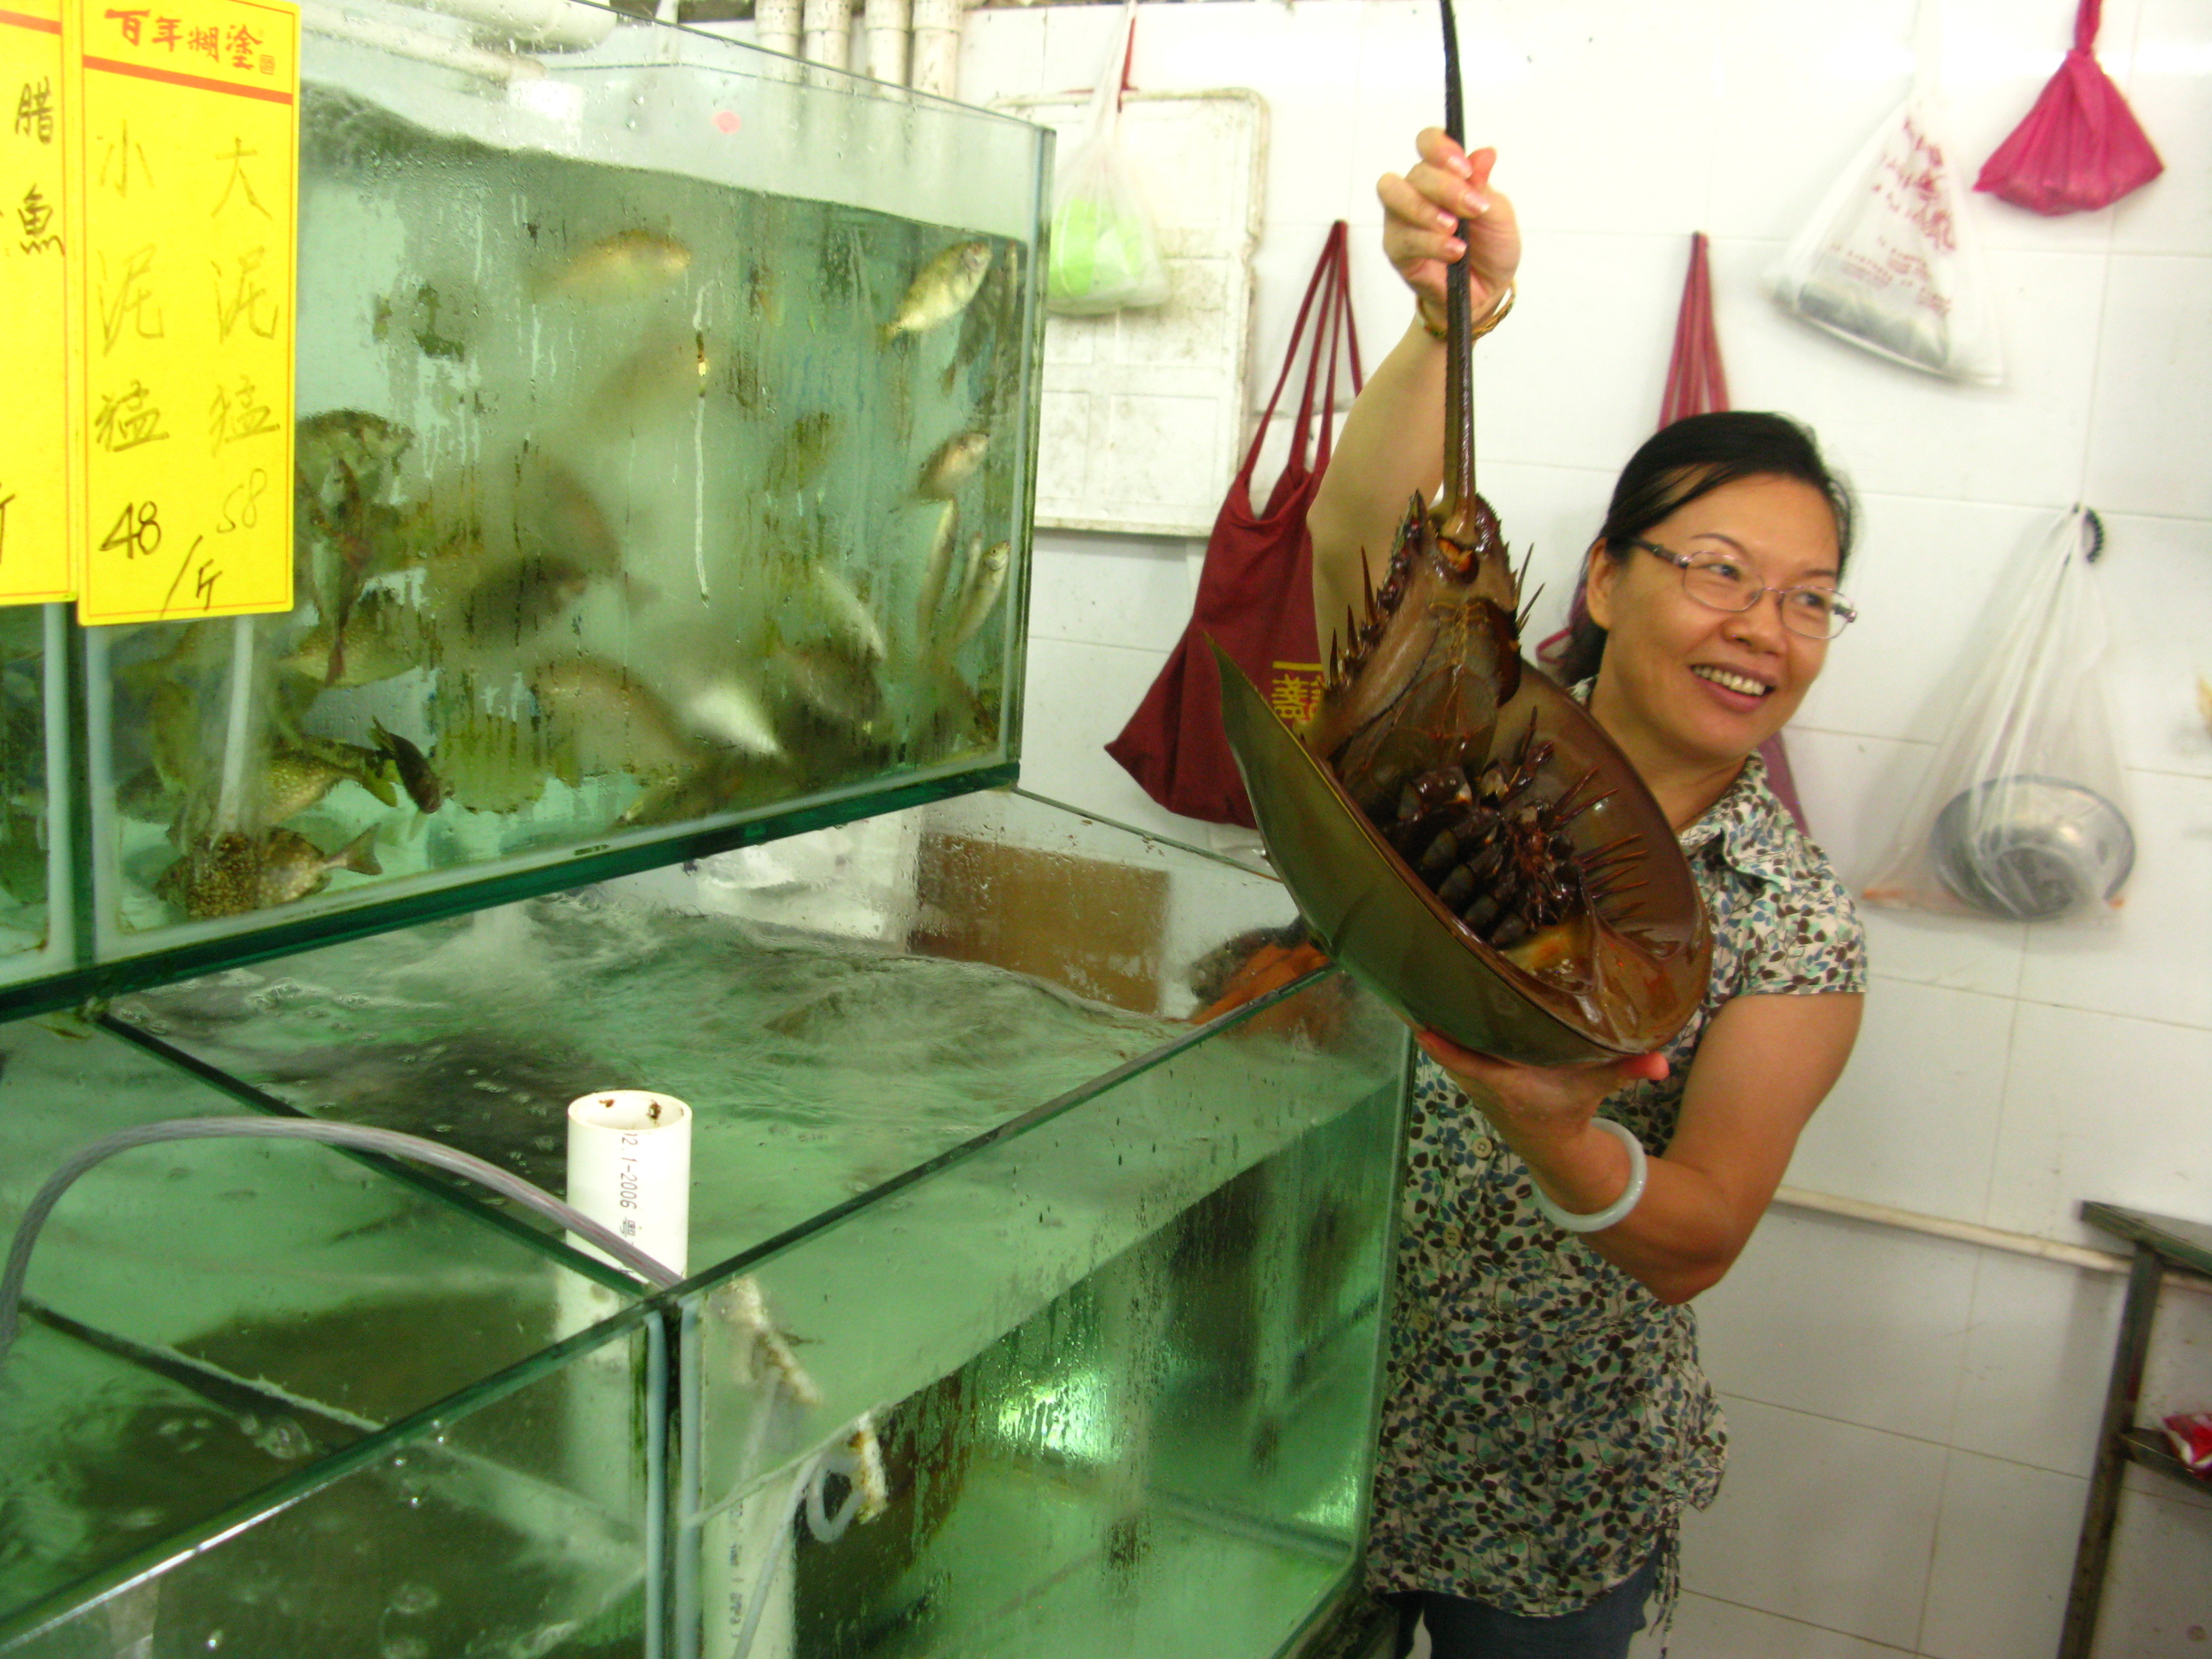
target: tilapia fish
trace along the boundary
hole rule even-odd
[[[887,345],[902,334],[921,334],[963,312],[977,295],[992,264],[993,251],[989,242],[979,239],[957,243],[942,250],[925,265],[910,284],[890,322],[884,326],[880,337]]]
[[[1326,680],[1312,715],[1294,734],[1220,649],[1225,726],[1271,859],[1326,950],[1415,1020],[1470,1048],[1531,1064],[1590,1062],[1658,1048],[1683,1025],[1705,990],[1712,944],[1701,900],[1671,826],[1631,764],[1582,706],[1520,658],[1518,587],[1494,512],[1474,489],[1470,280],[1463,262],[1449,271],[1445,488],[1435,508],[1411,502],[1381,578],[1330,645]],[[1445,0],[1448,133],[1461,130],[1455,41]]]
[[[954,498],[979,465],[989,442],[988,433],[979,429],[963,432],[946,441],[931,455],[919,473],[916,493],[924,499],[946,501]]]

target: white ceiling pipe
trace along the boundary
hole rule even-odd
[[[956,97],[963,0],[912,0],[912,60],[909,83],[916,89],[948,98]]]
[[[852,15],[852,0],[803,0],[802,55],[806,61],[841,70],[849,69]]]
[[[799,0],[757,0],[755,15],[757,44],[764,50],[792,57],[798,57],[800,46],[801,10]]]
[[[864,23],[867,48],[865,72],[875,80],[900,86],[908,85],[910,70],[911,13],[910,0],[866,0]]]

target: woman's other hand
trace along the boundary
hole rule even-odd
[[[1636,1080],[1663,1080],[1669,1069],[1664,1056],[1655,1053],[1592,1066],[1537,1067],[1499,1060],[1462,1047],[1431,1029],[1416,1033],[1420,1048],[1444,1070],[1516,1149],[1541,1154],[1548,1147],[1579,1138],[1603,1101]]]
[[[1478,320],[1493,310],[1515,275],[1522,250],[1511,202],[1489,182],[1498,152],[1486,147],[1469,154],[1436,127],[1423,130],[1416,142],[1422,159],[1404,175],[1384,174],[1376,190],[1385,211],[1383,250],[1430,319],[1440,321],[1445,312],[1445,268],[1468,250],[1472,311]],[[1458,218],[1468,219],[1468,242],[1463,245],[1455,233]]]

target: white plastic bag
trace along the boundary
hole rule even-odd
[[[1854,160],[1768,279],[1776,300],[1799,317],[1885,357],[1947,378],[1993,386],[2003,380],[1999,333],[1955,154],[1941,140],[1949,126],[1938,77],[1937,13],[1929,0],[1921,0],[1915,34],[1916,78],[1909,97]]]
[[[1164,303],[1171,288],[1159,252],[1157,235],[1118,137],[1118,115],[1136,4],[1130,0],[1115,50],[1090,104],[1083,138],[1056,172],[1046,303],[1051,311],[1073,315],[1094,315]]]
[[[2110,915],[2134,862],[2134,845],[2101,669],[2108,629],[2088,565],[2102,539],[2093,516],[2077,507],[2056,522],[1998,614],[1998,625],[1878,873],[1863,888],[1868,901],[1890,907],[2038,921]]]

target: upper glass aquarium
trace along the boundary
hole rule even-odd
[[[486,878],[543,887],[764,833],[768,820],[820,822],[1009,776],[1017,752],[1039,327],[1036,259],[1049,136],[1028,125],[583,5],[564,13],[573,52],[495,50],[437,13],[364,4],[309,11],[301,102],[296,476],[270,482],[269,509],[295,514],[297,606],[288,616],[92,630],[86,650],[94,959],[258,953],[330,931],[457,904],[440,891]]]

